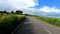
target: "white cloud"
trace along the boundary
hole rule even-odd
[[[0,7],[3,7],[3,8],[6,7],[7,8],[8,7],[12,7],[12,9],[20,9],[24,8],[33,7],[39,4],[36,2],[34,2],[38,0],[0,0]],[[0,9],[1,9],[2,8],[0,8]]]
[[[56,6],[52,7],[44,6],[38,10],[41,10],[39,11],[48,12],[60,12],[60,9],[57,9]]]
[[[38,11],[37,10],[36,8],[24,8],[26,9],[21,9],[24,13],[33,15],[36,14],[34,13]]]
[[[11,6],[17,9],[25,8],[32,7],[36,5],[37,5],[35,1],[34,3],[34,0],[8,0],[11,4]]]
[[[7,10],[8,11],[15,10],[13,11],[17,10],[21,10],[25,13],[34,15],[34,14],[37,10],[33,7],[38,5],[38,0],[0,0],[0,10]],[[31,8],[32,7],[34,8]]]

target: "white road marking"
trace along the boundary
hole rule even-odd
[[[50,34],[52,34],[48,29],[44,29]]]

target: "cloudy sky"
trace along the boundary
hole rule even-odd
[[[46,12],[60,12],[60,0],[0,0],[0,10],[5,10],[9,11],[14,10],[23,10],[24,13],[27,13],[34,14],[35,12],[38,13],[41,11]]]

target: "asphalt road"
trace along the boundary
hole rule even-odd
[[[35,18],[29,17],[27,16],[25,21],[21,28],[20,28],[14,33],[17,34],[60,34],[60,28],[53,25],[47,23],[43,21],[39,20]]]

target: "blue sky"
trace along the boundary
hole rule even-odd
[[[44,6],[53,7],[55,6],[60,9],[60,0],[38,0],[38,4],[40,4],[38,6],[39,8]]]
[[[5,10],[9,11],[14,10],[21,10],[25,13],[35,14],[36,12],[36,14],[42,12],[40,11],[45,12],[60,12],[60,0],[0,0],[0,10]],[[29,10],[30,10],[30,11],[29,12]]]

